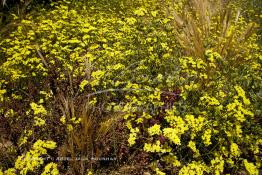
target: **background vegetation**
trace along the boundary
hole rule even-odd
[[[261,167],[261,121],[262,92],[261,71],[261,1],[179,0],[169,0],[130,1],[126,0],[98,1],[6,1],[2,1],[1,12],[0,57],[0,174],[155,174],[162,175],[185,174],[259,174]]]

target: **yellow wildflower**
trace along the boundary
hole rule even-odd
[[[48,164],[47,164],[44,169],[44,172],[40,175],[58,175],[59,173],[58,169],[57,168],[57,164],[56,164],[52,162]]]
[[[244,162],[244,165],[246,169],[250,175],[258,175],[259,174],[259,170],[258,169],[253,163],[249,162],[245,159],[243,162]]]
[[[209,129],[207,129],[202,136],[202,138],[204,142],[205,145],[207,146],[211,144],[211,130]]]
[[[180,139],[178,135],[178,130],[177,130],[173,128],[164,128],[163,131],[164,136],[168,138],[169,140],[178,145],[182,144],[181,143]]]
[[[149,135],[153,136],[154,135],[159,135],[161,133],[160,126],[161,125],[156,124],[155,123],[152,127],[148,128],[148,131]]]
[[[240,154],[238,146],[236,143],[232,143],[230,147],[231,154],[235,157],[239,156]]]
[[[166,175],[166,173],[165,173],[159,170],[161,169],[157,168],[154,170],[156,171],[156,175]]]

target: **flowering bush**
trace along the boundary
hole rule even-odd
[[[157,174],[202,174],[209,173],[213,174],[234,173],[245,170],[251,174],[258,174],[258,170],[261,166],[261,161],[259,157],[261,146],[261,135],[256,133],[261,133],[261,128],[258,123],[261,113],[257,105],[262,103],[259,100],[261,76],[259,69],[261,69],[261,57],[258,45],[254,42],[257,38],[257,34],[250,34],[249,38],[237,45],[232,44],[238,40],[235,36],[244,35],[248,25],[242,17],[241,20],[235,23],[222,40],[228,47],[217,45],[218,30],[210,31],[210,37],[205,38],[204,34],[200,33],[204,39],[211,39],[215,42],[207,47],[203,45],[206,49],[202,54],[198,44],[194,45],[194,50],[190,50],[189,45],[181,45],[185,50],[189,50],[186,56],[179,57],[176,64],[177,68],[175,77],[169,75],[167,79],[158,78],[162,82],[158,85],[151,84],[152,91],[159,92],[152,95],[152,93],[137,92],[130,96],[126,96],[127,102],[123,109],[127,114],[124,116],[127,121],[127,126],[130,130],[129,143],[132,146],[144,144],[143,148],[146,152],[150,152],[157,156],[154,160],[156,163],[152,165]],[[196,36],[192,36],[183,40],[181,35],[181,44],[188,40],[197,40]],[[251,161],[252,173],[246,166],[246,161]],[[210,25],[218,25],[215,17]],[[156,88],[163,88],[162,83],[168,91],[161,91]],[[173,84],[169,83],[171,78],[177,83]],[[182,32],[188,32],[184,28]],[[217,18],[222,17],[218,15]]]
[[[15,168],[9,168],[8,170],[4,171],[4,174],[13,175],[17,174],[19,171],[19,174],[24,175],[25,175],[29,172],[37,172],[37,168],[39,168],[44,162],[43,158],[39,157],[48,153],[46,149],[53,149],[56,147],[56,143],[52,141],[47,141],[37,140],[34,144],[32,149],[25,154],[26,155],[19,156],[15,162]],[[51,166],[54,166],[52,172],[52,174],[59,174],[57,169],[57,165],[54,163],[48,163],[50,164],[46,165],[44,172],[42,173],[43,175],[47,174],[50,170]]]
[[[261,114],[261,64],[262,58],[256,30],[258,25],[241,15],[236,2],[226,5],[219,1],[198,0],[194,1],[160,1],[156,0],[131,2],[126,0],[108,2],[102,1],[88,1],[70,2],[65,0],[52,3],[50,10],[41,9],[39,14],[30,14],[19,23],[18,27],[0,42],[0,113],[10,132],[7,139],[12,141],[12,149],[7,148],[7,154],[0,162],[0,174],[25,174],[30,173],[55,174],[66,172],[70,174],[89,173],[103,165],[103,161],[77,161],[78,157],[96,158],[104,155],[115,156],[121,161],[127,161],[127,156],[131,153],[142,159],[144,164],[157,174],[221,174],[246,172],[250,174],[258,174],[261,167]],[[69,157],[73,160],[67,163],[44,161],[40,159],[48,153],[53,157]],[[129,132],[122,128],[123,123]],[[121,132],[118,137],[114,132]],[[5,157],[8,162],[4,165]]]

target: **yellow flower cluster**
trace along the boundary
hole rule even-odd
[[[221,58],[220,54],[211,50],[207,50],[206,49],[205,54],[207,57],[208,61],[212,62],[211,63],[215,62],[215,60],[220,59],[221,59]]]
[[[231,155],[234,157],[238,157],[240,154],[238,145],[235,143],[231,143],[230,147]]]
[[[182,144],[181,143],[180,136],[179,132],[180,134],[179,130],[172,128],[164,128],[163,131],[164,136],[168,138],[169,140],[178,145]]]
[[[238,94],[238,96],[242,98],[244,104],[246,105],[250,105],[251,104],[249,99],[247,98],[246,97],[245,92],[240,86],[236,86],[234,87]]]
[[[179,172],[179,175],[202,175],[205,173],[203,172],[208,172],[208,168],[204,163],[192,161],[194,162],[187,164],[187,165],[182,167]]]
[[[182,69],[181,72],[183,72],[193,77],[197,76],[204,80],[206,80],[208,77],[207,71],[206,70],[207,64],[206,62],[199,58],[194,58],[194,59],[191,57],[183,57],[179,59],[181,68]],[[197,89],[197,88],[196,84],[195,87],[191,87],[187,85],[186,84],[185,89],[188,90]],[[209,64],[214,64],[212,63],[211,63]]]
[[[40,167],[44,162],[41,156],[47,154],[47,149],[52,149],[56,148],[56,143],[52,141],[47,141],[37,140],[34,144],[31,150],[26,153],[27,154],[18,157],[15,163],[15,169],[19,170],[21,175],[25,175],[29,172],[34,172],[34,170]]]
[[[244,162],[244,165],[246,169],[250,175],[258,175],[259,174],[259,170],[258,169],[253,163],[249,162],[245,159],[243,162]]]
[[[66,120],[65,116],[61,116],[60,118],[60,122],[63,124],[67,123],[66,122]]]
[[[205,118],[202,116],[200,116],[197,118],[196,119],[194,115],[190,115],[188,114],[186,115],[185,116],[185,120],[187,121],[188,125],[188,127],[192,129],[194,133],[195,132],[201,131],[202,127],[204,126],[206,122],[205,123]]]
[[[159,142],[158,140],[155,144],[151,144],[145,143],[144,148],[145,151],[150,152],[161,152],[160,140]]]
[[[36,126],[40,126],[45,125],[45,120],[42,119],[38,117],[34,117],[35,122],[34,125]]]
[[[79,124],[81,122],[81,118],[72,117],[70,120],[73,124]]]
[[[165,116],[165,120],[169,123],[172,128],[166,129],[168,128],[164,128],[165,131],[163,132],[166,133],[168,135],[167,133],[170,133],[173,127],[174,130],[172,133],[176,132],[180,135],[186,133],[184,132],[188,130],[190,126],[188,125],[187,124],[182,117],[178,116],[175,115],[176,109],[174,108],[171,110],[167,110],[167,115]]]
[[[139,131],[139,129],[137,128],[131,128],[130,131],[131,132],[129,136],[128,142],[130,146],[134,145],[135,143],[136,137],[137,139],[137,134]]]
[[[0,101],[1,103],[4,99],[3,95],[7,92],[6,91],[5,89],[0,89]]]
[[[71,125],[73,124],[67,124],[67,128],[68,132],[70,132],[74,130],[73,126]]]
[[[150,136],[157,135],[159,135],[161,133],[160,126],[161,125],[156,124],[155,123],[152,127],[148,128],[148,132]]]
[[[14,168],[10,168],[6,170],[3,172],[0,168],[0,175],[17,175],[16,170]]]
[[[175,167],[177,167],[181,166],[181,162],[178,160],[177,156],[175,156],[171,151],[168,155],[163,157],[163,159],[164,159],[166,163],[173,165]]]
[[[58,169],[57,168],[57,164],[56,164],[52,162],[48,164],[47,164],[44,169],[44,171],[40,174],[43,175],[58,175],[59,173]]]
[[[201,59],[197,59],[190,57],[183,57],[179,59],[181,67],[183,71],[189,73],[189,75],[196,75],[197,73],[196,69],[197,70],[199,70],[203,69],[203,70],[205,69],[207,64]]]
[[[163,172],[158,168],[155,169],[156,175],[165,175],[167,174]]]
[[[94,175],[92,171],[90,170],[88,171],[87,171],[86,175]]]
[[[31,130],[25,130],[23,134],[19,139],[18,144],[20,146],[26,143],[27,143],[28,137],[30,137],[33,133],[33,131]]]
[[[43,114],[43,115],[47,115],[47,112],[45,108],[41,105],[35,104],[37,103],[32,102],[31,104],[30,102],[30,105],[33,111],[34,111],[34,115]]]
[[[170,148],[166,148],[162,147],[160,142],[159,140],[154,143],[153,144],[147,143],[144,144],[144,151],[149,152],[155,153],[153,152],[159,153],[163,153],[170,152],[171,150]]]
[[[185,85],[184,88],[188,91],[196,90],[199,86],[197,85],[199,84],[195,84],[191,82],[189,85]]]
[[[215,159],[212,159],[211,162],[211,167],[210,167],[212,172],[216,175],[221,175],[219,174],[223,173],[224,169],[224,161],[222,156],[218,157],[215,157]]]
[[[212,97],[211,97],[206,94],[207,95],[202,96],[200,99],[200,100],[204,105],[211,106],[216,106],[220,105],[220,103],[216,98]]]
[[[97,70],[99,71],[92,72],[91,77],[92,75],[93,79],[90,83],[92,87],[100,84],[99,83],[99,82],[105,74],[105,71]]]
[[[145,8],[141,7],[139,8],[138,9],[134,11],[134,14],[138,16],[144,16],[147,12],[147,10]]]
[[[211,141],[211,133],[212,133],[211,129],[206,129],[208,130],[205,130],[203,135],[202,136],[202,140],[203,140],[205,145],[207,146],[211,144],[212,144]]]
[[[245,116],[249,116],[253,117],[255,115],[252,112],[244,108],[242,103],[238,101],[239,100],[235,98],[233,103],[229,103],[226,107],[229,115],[233,115],[238,121],[243,122],[247,119],[246,118]]]
[[[193,141],[189,141],[188,145],[187,145],[196,155],[194,156],[198,157],[200,155],[199,151],[196,147],[196,143]]]

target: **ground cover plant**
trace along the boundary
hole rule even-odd
[[[36,6],[38,11],[32,10],[22,16],[12,15],[15,26],[6,25],[0,36],[0,174],[54,174],[156,174],[160,175],[227,174],[248,174],[257,175],[261,173],[261,149],[262,141],[261,114],[262,99],[261,64],[262,60],[261,47],[259,2],[204,0],[170,0],[130,1],[126,0],[100,1],[72,1],[62,0]]]

